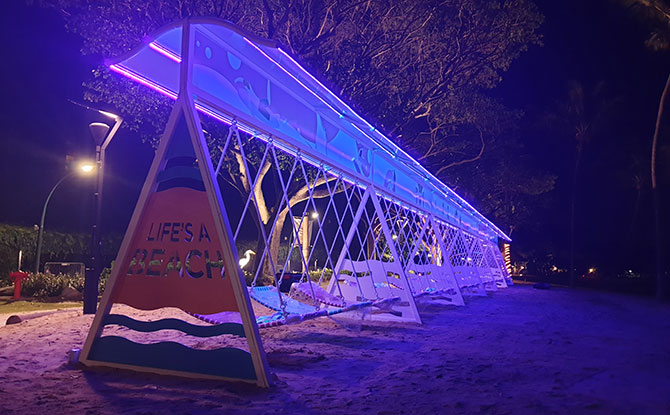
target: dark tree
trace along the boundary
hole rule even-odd
[[[664,271],[664,258],[665,252],[663,246],[661,223],[661,214],[657,176],[657,164],[659,133],[666,100],[670,91],[670,73],[661,94],[652,141],[650,170],[654,221],[654,242],[656,254],[656,295],[659,300],[663,300],[667,295],[667,277]],[[649,48],[659,51],[670,51],[670,4],[665,0],[617,0],[632,8],[642,17],[648,21],[651,27],[651,31],[646,43]]]

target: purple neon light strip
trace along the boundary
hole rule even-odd
[[[149,80],[118,64],[112,64],[110,69],[152,89],[174,100],[177,99],[177,93]],[[218,113],[209,108],[198,103],[194,103],[197,110],[215,119],[228,125],[232,125],[234,120]],[[244,132],[259,139],[266,142],[271,140],[266,134],[262,134],[242,123],[238,123],[238,128]],[[295,156],[297,155],[297,151],[287,146],[283,145],[279,142],[273,143],[283,151]],[[319,163],[301,154],[301,158],[315,167],[319,167]]]
[[[181,56],[180,56],[167,48],[154,41],[149,43],[149,47],[159,53],[178,63],[181,63]]]
[[[177,94],[171,90],[166,88],[139,75],[123,66],[119,64],[113,64],[109,66],[110,69],[127,77],[133,80],[151,88],[164,95],[176,100],[177,98]]]
[[[109,65],[110,69],[127,77],[156,91],[174,100],[177,100],[177,94],[173,91],[162,86],[146,78],[141,76],[121,65],[117,64]],[[228,125],[232,124],[233,120],[227,117],[225,117],[197,103],[195,105],[198,110]],[[239,128],[248,133],[255,135],[255,132],[243,126]]]

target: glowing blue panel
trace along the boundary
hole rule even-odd
[[[365,120],[303,68],[285,52],[270,41],[255,38],[228,22],[205,18],[188,20],[191,30],[188,45],[192,57],[189,63],[192,75],[190,87],[198,109],[224,122],[237,121],[243,130],[267,140],[271,137],[288,148],[294,147],[313,162],[321,162],[343,172],[350,180],[373,185],[381,192],[412,206],[431,213],[443,220],[489,239],[509,237]],[[144,45],[110,66],[114,70],[173,98],[179,94],[179,75],[182,58],[182,33],[186,20],[162,29]]]

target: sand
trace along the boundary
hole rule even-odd
[[[468,298],[465,308],[426,303],[420,309],[424,325],[370,323],[342,325],[327,318],[297,325],[263,330],[262,339],[276,383],[270,390],[248,385],[167,377],[114,370],[99,372],[82,371],[67,364],[67,350],[81,345],[93,317],[82,315],[80,310],[58,312],[0,328],[0,414],[145,414],[164,413],[187,414],[440,414],[444,413],[537,414],[585,413],[590,414],[670,414],[670,307],[647,299],[600,292],[563,289],[539,290],[519,285],[482,297]]]

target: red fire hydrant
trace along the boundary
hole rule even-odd
[[[13,299],[21,299],[21,284],[24,279],[28,278],[29,274],[25,272],[21,271],[16,271],[9,274],[10,279],[14,281],[14,292]]]

